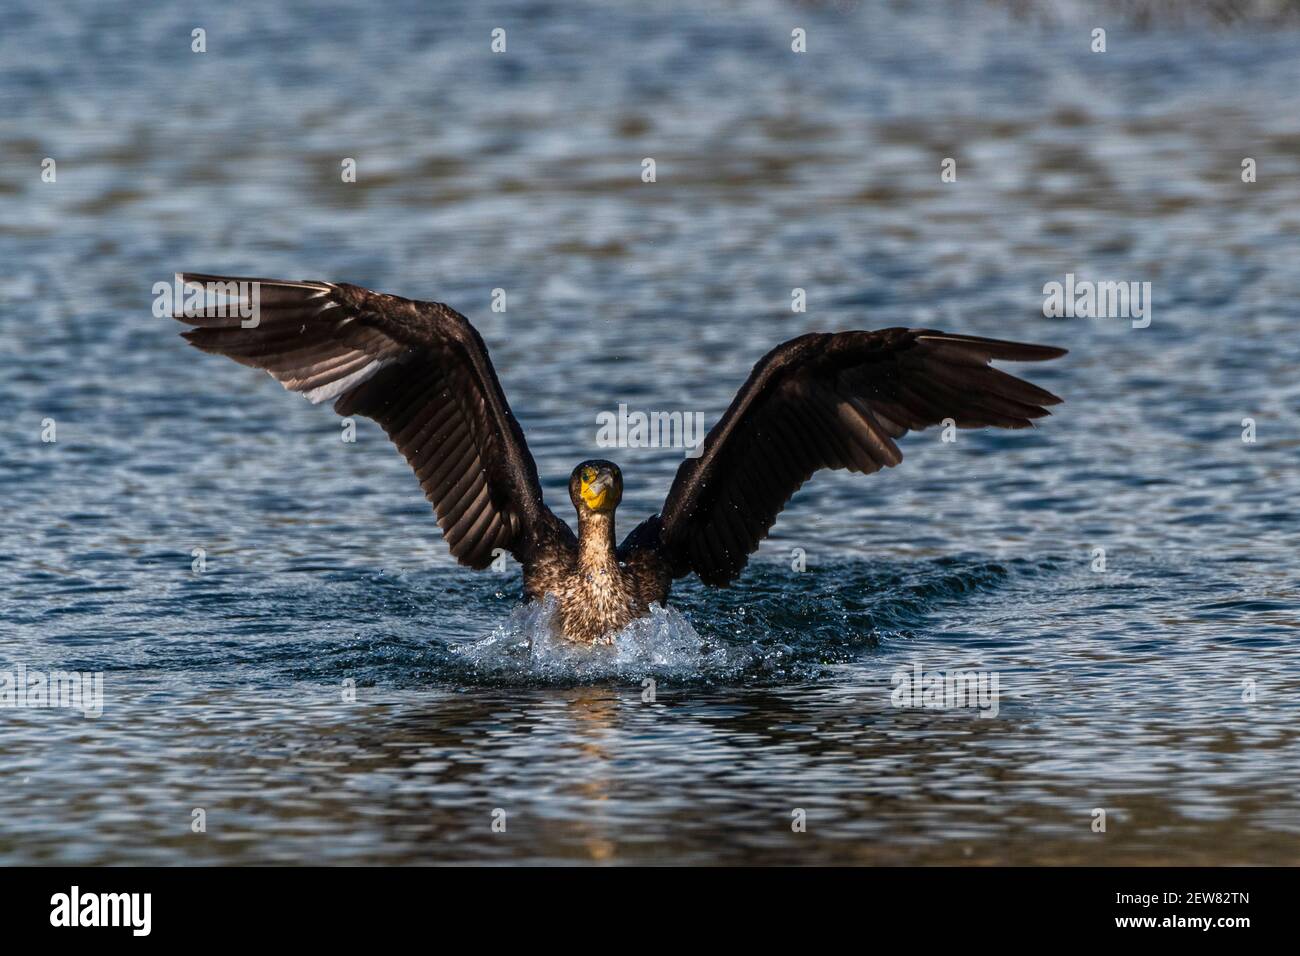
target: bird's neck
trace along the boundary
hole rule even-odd
[[[616,566],[615,547],[615,525],[613,513],[600,513],[588,511],[580,511],[578,515],[579,532],[578,537],[579,564],[584,570],[591,571],[609,569]]]

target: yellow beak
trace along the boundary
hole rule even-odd
[[[609,494],[609,480],[602,477],[590,482],[582,480],[580,486],[580,494],[587,506],[593,510],[602,508]]]

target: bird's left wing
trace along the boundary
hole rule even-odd
[[[177,276],[186,294],[173,316],[196,327],[182,335],[194,346],[267,371],[287,389],[302,393],[315,404],[332,398],[338,415],[364,415],[379,423],[410,464],[434,508],[446,542],[460,563],[477,568],[487,567],[496,548],[506,549],[522,562],[543,534],[572,538],[572,531],[545,506],[536,468],[521,429],[509,407],[481,337],[465,317],[446,305],[401,298],[342,283],[302,282],[190,274]]]
[[[675,578],[695,571],[705,583],[724,585],[738,575],[792,495],[817,469],[841,469],[869,473],[902,462],[895,440],[907,432],[951,420],[960,428],[990,426],[1024,428],[1061,400],[1055,395],[988,365],[991,360],[1035,361],[1063,356],[1063,349],[917,329],[893,328],[872,332],[810,333],[779,345],[760,360],[717,425],[706,436],[700,457],[682,462],[661,513],[634,529],[621,549],[626,556],[642,548],[657,549]]]

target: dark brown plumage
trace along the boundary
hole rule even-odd
[[[614,514],[622,494],[622,475],[614,463],[598,460],[580,463],[570,478],[570,494],[579,518],[578,536],[544,504],[534,461],[498,382],[483,341],[465,317],[443,304],[404,299],[348,285],[185,274],[180,281],[212,289],[216,283],[258,283],[260,311],[255,327],[244,328],[239,314],[175,314],[195,328],[183,334],[194,346],[267,371],[287,388],[318,402],[333,398],[338,414],[369,416],[382,426],[416,472],[454,557],[470,567],[484,568],[501,547],[521,562],[527,598],[557,597],[562,631],[573,640],[598,643],[667,598],[672,580],[694,572],[706,583],[723,586],[737,577],[795,491],[823,467],[870,473],[903,460],[895,441],[907,432],[952,420],[957,427],[1026,428],[1060,398],[988,365],[991,360],[1040,361],[1066,354],[1062,349],[911,328],[807,334],[783,343],[763,357],[704,442],[702,454],[681,464],[662,511],[641,524],[615,549]]]

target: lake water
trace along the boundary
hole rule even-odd
[[[0,863],[423,863],[452,861],[746,863],[1300,863],[1300,586],[1300,333],[1300,30],[1294,22],[1141,21],[1060,4],[1017,14],[997,4],[590,3],[286,4],[239,13],[209,3],[4,2],[0,11],[0,670],[103,672],[103,710],[0,709]],[[369,421],[345,444],[338,420],[252,370],[189,349],[152,309],[152,287],[178,269],[342,281],[457,306],[482,330],[557,513],[572,520],[564,482],[583,457],[615,457],[626,475],[622,530],[659,508],[682,451],[597,448],[596,415],[618,408],[699,411],[715,422],[756,359],[777,342],[809,330],[916,325],[1069,347],[1065,360],[1016,370],[1067,399],[1032,432],[909,435],[900,468],[870,477],[822,473],[801,491],[733,589],[679,586],[673,606],[598,655],[578,657],[547,640],[537,609],[519,610],[519,570],[477,574],[454,565],[408,467]],[[1066,278],[1151,282],[1151,321],[1043,317],[1043,285]],[[915,669],[997,676],[998,711],[894,707],[896,686]],[[1107,52],[1089,50],[1095,26],[1107,28]],[[791,52],[792,29],[805,29],[808,53]]]

